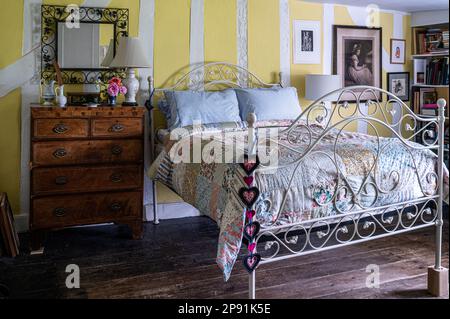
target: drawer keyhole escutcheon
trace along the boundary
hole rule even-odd
[[[61,123],[59,124],[58,124],[53,128],[53,132],[57,134],[63,134],[67,132],[69,128],[65,124]]]
[[[114,155],[118,155],[122,154],[123,150],[121,146],[117,145],[114,145],[111,149],[112,154]]]
[[[66,214],[66,210],[63,208],[55,208],[54,211],[54,215],[57,217],[64,217]]]
[[[117,123],[113,125],[112,125],[110,129],[110,131],[117,133],[118,132],[122,132],[124,130],[124,126],[118,123]]]
[[[67,151],[66,150],[62,148],[63,149],[58,149],[53,153],[54,157],[58,158],[62,158],[66,156],[67,155]]]
[[[113,174],[110,176],[110,180],[115,183],[119,183],[122,182],[123,179],[121,174]]]
[[[110,207],[112,211],[117,212],[121,210],[122,208],[121,204],[119,203],[112,203]]]
[[[55,184],[58,185],[63,186],[61,185],[66,185],[68,182],[68,180],[66,176],[59,176],[55,178]]]

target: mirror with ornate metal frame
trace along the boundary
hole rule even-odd
[[[41,38],[41,78],[46,81],[55,79],[55,73],[54,60],[60,64],[63,83],[69,84],[95,84],[99,80],[105,83],[113,76],[122,75],[122,70],[115,70],[101,64],[108,52],[108,43],[111,37],[111,45],[112,55],[114,55],[118,44],[119,37],[128,36],[129,24],[129,9],[117,8],[103,8],[49,5],[42,5],[41,10],[42,21]],[[70,53],[77,47],[77,57]],[[108,38],[106,42],[104,38]]]

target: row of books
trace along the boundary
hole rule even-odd
[[[439,53],[448,52],[449,48],[449,30],[433,29],[423,29],[416,32],[416,53],[418,54],[435,53]]]
[[[426,75],[425,84],[434,85],[449,85],[449,57],[433,57],[429,62],[426,67]]]
[[[422,88],[415,87],[413,90],[413,101],[414,111],[416,114],[436,116],[437,112],[438,104],[437,106],[438,95],[437,91],[433,88]]]

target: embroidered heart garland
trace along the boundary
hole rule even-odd
[[[258,188],[254,187],[250,187],[252,188],[242,188],[239,190],[239,194],[240,198],[248,208],[254,205],[258,198],[260,194]]]
[[[252,254],[244,258],[244,266],[250,274],[251,273],[256,269],[261,260],[261,256],[258,254]]]
[[[249,188],[253,183],[254,179],[253,176],[246,176],[245,178],[244,176],[244,181]]]
[[[256,211],[252,210],[248,210],[247,212],[246,210],[246,217],[249,222],[251,222],[253,218],[256,214]]]
[[[256,221],[246,225],[244,228],[243,236],[250,242],[256,237],[260,230],[260,226],[259,222]]]
[[[251,252],[251,255],[254,251],[256,247],[256,243],[251,243],[253,244],[248,245],[248,250],[250,254]]]
[[[245,154],[244,157],[244,162],[240,164],[243,169],[247,175],[250,175],[256,170],[260,163],[258,156],[256,156],[255,160],[251,161],[250,162],[249,158],[247,154]]]

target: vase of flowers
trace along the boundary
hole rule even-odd
[[[120,93],[121,94],[125,95],[127,93],[127,89],[123,84],[121,79],[117,77],[113,77],[112,79],[108,81],[107,94],[108,92],[108,104],[111,106],[115,106],[117,101],[117,97]]]

